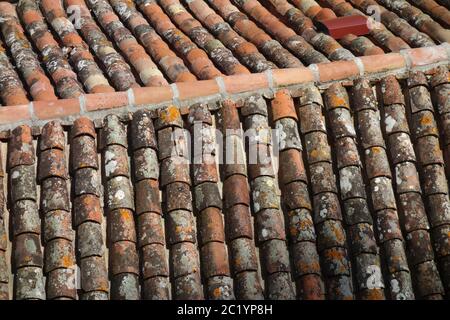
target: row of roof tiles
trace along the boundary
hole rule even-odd
[[[432,18],[414,5],[403,0],[391,1],[322,1],[324,8],[313,0],[299,1],[274,0],[261,3],[255,0],[238,1],[220,0],[209,1],[145,0],[134,1],[116,0],[89,1],[79,0],[50,1],[20,0],[17,5],[1,1],[0,26],[3,41],[0,45],[0,64],[6,71],[0,79],[2,105],[25,104],[28,100],[45,101],[61,98],[75,98],[84,93],[122,91],[141,86],[163,86],[169,83],[211,79],[224,75],[239,75],[279,68],[295,67],[334,60],[351,59],[355,56],[379,54],[414,47],[430,46],[450,41],[450,36],[445,21],[449,11],[445,7],[419,2],[426,12],[432,7]],[[349,35],[338,42],[329,36],[316,30],[319,20],[333,18],[337,15],[369,14],[374,5],[379,7],[381,23],[372,28],[368,37]]]
[[[450,145],[447,117],[450,113],[448,67],[442,66],[431,77],[416,71],[400,82],[392,75],[372,83],[358,78],[348,90],[339,83],[334,83],[322,93],[312,85],[300,88],[299,98],[293,99],[288,90],[280,90],[268,101],[256,93],[240,101],[224,100],[217,111],[211,112],[206,104],[193,104],[184,118],[176,106],[165,107],[156,114],[143,109],[124,122],[115,114],[106,116],[98,133],[91,120],[81,117],[65,130],[57,120],[46,124],[36,141],[29,126],[19,126],[12,131],[7,143],[7,160],[0,176],[8,185],[0,217],[0,289],[2,298],[31,299],[263,299],[448,299],[450,292],[450,204],[448,189]],[[217,146],[213,129],[220,130],[229,143]],[[193,145],[202,147],[189,152],[189,133],[194,134]],[[240,159],[244,161],[217,163],[223,151],[226,159]],[[281,141],[273,140],[268,132],[278,130]]]
[[[226,97],[240,96],[258,91],[270,97],[278,88],[288,88],[294,96],[298,96],[298,88],[314,83],[324,88],[337,81],[343,81],[350,85],[352,80],[363,76],[367,79],[379,79],[389,74],[395,74],[404,78],[411,72],[420,70],[429,74],[433,74],[439,66],[447,67],[449,59],[448,44],[443,44],[439,46],[413,49],[395,53],[381,55],[358,57],[348,61],[337,61],[310,65],[309,67],[269,70],[263,73],[219,77],[212,80],[207,80],[183,83],[175,83],[168,86],[145,88],[136,88],[123,92],[90,94],[82,95],[76,99],[62,99],[55,101],[35,101],[28,104],[4,107],[0,108],[0,129],[4,137],[14,125],[25,123],[35,126],[42,125],[46,120],[61,119],[69,123],[79,115],[84,115],[94,119],[100,119],[104,116],[103,112],[109,109],[115,109],[118,114],[136,110],[140,107],[147,106],[156,109],[164,105],[175,104],[181,108],[183,114],[189,113],[189,106],[193,101],[214,102]]]

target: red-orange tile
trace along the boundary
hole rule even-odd
[[[224,77],[223,79],[227,93],[232,94],[251,91],[256,90],[268,88],[269,84],[266,74],[262,73],[257,74],[243,75],[239,75]]]
[[[215,80],[202,80],[204,81],[189,82],[177,83],[177,87],[179,92],[179,100],[185,100],[190,99],[198,97],[214,95],[220,92],[219,88]]]
[[[128,99],[128,92],[116,92],[114,93],[109,93],[89,94],[85,95],[86,103],[86,111],[92,111],[106,109],[121,107],[127,106],[129,102]]]
[[[59,118],[66,117],[72,115],[76,115],[80,113],[80,107],[78,99],[62,99],[55,101],[37,101],[33,102],[34,111],[34,115],[38,118],[42,120],[54,119]]]
[[[278,69],[272,70],[274,86],[278,87],[282,87],[296,84],[310,82],[314,81],[314,76],[312,72],[309,68],[293,68],[289,69]]]
[[[351,77],[355,77],[359,75],[359,69],[354,61],[336,61],[330,63],[318,64],[319,78],[321,82],[325,82],[344,79]]]
[[[160,103],[166,101],[172,101],[173,97],[172,89],[168,86],[164,86],[160,87],[156,87],[138,88],[133,88],[133,91],[136,105],[151,104],[155,104]]]
[[[364,66],[365,73],[373,73],[386,71],[396,69],[402,68],[406,66],[405,61],[401,54],[395,53],[383,55],[376,55],[361,57],[360,58]]]
[[[440,46],[417,48],[409,50],[407,52],[411,60],[411,67],[421,66],[447,60],[448,61],[450,59],[444,46],[440,45]]]
[[[29,105],[25,104],[27,105],[22,105],[3,107],[0,108],[0,124],[12,124],[31,119],[31,115],[29,111]]]

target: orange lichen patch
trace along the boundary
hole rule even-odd
[[[420,124],[424,126],[431,125],[434,123],[434,116],[432,114],[428,113],[423,116],[422,116],[420,120]],[[433,126],[432,131],[433,129],[434,133],[438,133],[437,127],[435,126]]]
[[[326,254],[330,259],[334,260],[339,261],[341,260],[343,256],[341,251],[337,250],[328,250],[327,249]]]
[[[134,219],[132,211],[124,209],[119,209],[119,210],[121,217],[122,220],[127,221],[129,222],[134,220]]]
[[[181,117],[180,111],[179,110],[176,106],[172,105],[162,110],[161,111],[159,115],[160,118],[163,122],[168,123],[175,121],[179,118]]]
[[[69,33],[65,35],[61,38],[61,39],[63,43],[69,44],[72,46],[78,46],[82,45],[83,42],[81,37],[77,34],[73,33]]]
[[[374,147],[370,150],[375,154],[380,154],[383,150],[383,148],[379,147]]]
[[[330,103],[333,107],[344,107],[348,108],[349,107],[348,103],[345,98],[335,95],[330,95],[329,99]]]
[[[216,298],[221,296],[222,291],[221,288],[216,288],[215,290],[214,288],[213,294]]]
[[[315,261],[307,264],[303,263],[300,261],[297,266],[298,270],[303,273],[308,273],[312,269],[316,270],[320,270],[320,265],[319,261]],[[339,255],[336,257],[340,257]]]
[[[339,243],[343,243],[344,242],[346,238],[345,239],[345,234],[343,233],[341,228],[334,224],[333,224],[331,228],[331,233],[332,231],[336,239]]]
[[[73,266],[74,265],[74,261],[73,256],[69,256],[67,255],[62,258],[62,266],[66,268],[69,268]]]

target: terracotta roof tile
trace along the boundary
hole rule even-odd
[[[49,31],[41,13],[38,4],[33,1],[22,1],[17,7],[18,15],[25,25],[25,29],[42,56],[42,60],[45,61],[46,70],[50,73],[53,81],[56,85],[56,89],[60,98],[74,98],[79,96],[84,93],[82,87],[78,81],[76,76],[65,57],[63,52]]]
[[[114,91],[100,69],[97,65],[93,57],[89,51],[87,45],[78,34],[71,22],[66,16],[63,8],[60,2],[56,2],[45,0],[41,2],[40,7],[47,20],[48,24],[51,25],[53,31],[57,34],[59,39],[64,46],[69,49],[68,56],[69,60],[76,71],[87,92],[92,93],[107,92]]]
[[[380,5],[374,0],[367,0],[363,1],[359,0],[350,0],[351,3],[364,12],[370,15],[370,6],[374,6],[380,10],[380,14],[381,22],[390,30],[395,34],[399,36],[404,40],[411,46],[416,47],[429,46],[434,43],[432,39],[426,34],[419,31],[411,25],[406,21],[393,12],[388,10]]]
[[[137,240],[136,233],[134,215],[134,200],[133,193],[128,166],[127,141],[127,136],[126,129],[116,116],[111,115],[105,118],[103,131],[101,133],[102,137],[101,147],[103,155],[103,159],[102,167],[106,186],[105,191],[106,207],[107,211],[109,258],[109,266],[111,277],[111,298],[116,299],[129,299],[134,300],[140,298],[139,283],[139,262],[136,244]]]
[[[129,30],[124,26],[107,1],[87,1],[87,3],[96,17],[100,24],[114,42],[120,49],[122,53],[132,65],[139,76],[140,81],[146,86],[157,86],[166,85],[167,83],[162,74],[155,64],[147,54],[142,46],[138,44],[138,43]]]
[[[274,64],[266,60],[266,59],[251,42],[249,42],[243,38],[235,31],[232,28],[229,24],[224,21],[220,15],[216,14],[214,10],[208,6],[208,4],[202,1],[190,1],[186,3],[189,9],[191,9],[197,18],[204,22],[209,31],[215,36],[226,46],[249,68],[254,72],[261,72],[265,70],[275,68]]]
[[[251,190],[253,204],[252,208],[255,216],[255,224],[258,243],[263,264],[262,269],[266,287],[266,295],[268,299],[291,299],[295,297],[290,277],[289,253],[286,244],[286,236],[284,228],[285,222],[281,211],[279,192],[277,188],[272,162],[269,157],[272,152],[272,147],[266,135],[271,133],[267,117],[267,106],[262,97],[254,96],[244,102],[242,113],[245,117],[245,124],[244,129],[250,129],[250,141],[247,153],[258,156],[254,159],[248,158],[250,190]],[[263,147],[258,151],[259,146]]]
[[[251,0],[244,1],[212,0],[207,2],[191,1],[166,1],[140,0],[133,3],[121,0],[87,2],[79,0],[67,0],[62,3],[45,0],[39,3],[24,0],[17,4],[2,2],[3,19],[1,25],[6,51],[2,51],[1,63],[7,71],[1,80],[3,105],[27,104],[27,99],[48,101],[56,99],[55,93],[61,98],[73,98],[88,93],[120,91],[141,86],[159,86],[174,82],[192,82],[197,79],[212,79],[222,75],[245,74],[273,69],[275,65],[282,68],[327,62],[327,60],[347,60],[364,55],[375,55],[409,48],[408,44],[415,47],[431,46],[446,40],[445,8],[433,1],[408,3],[404,0],[386,1],[356,1],[330,0],[323,3],[331,7],[322,7],[315,1],[301,2],[297,1],[275,0],[262,3]],[[318,21],[333,18],[339,15],[372,14],[364,11],[373,5],[381,10],[381,23],[370,29],[369,37],[349,35],[338,41],[318,30]],[[46,120],[45,113],[52,113],[55,118],[70,113],[58,113],[42,108],[37,115]],[[434,13],[431,18],[415,6]],[[71,114],[83,111],[75,108]],[[20,78],[14,72],[16,68]]]
[[[66,298],[76,299],[76,281],[75,274],[76,270],[74,242],[74,233],[72,229],[72,222],[69,204],[70,202],[68,193],[66,180],[68,177],[64,152],[65,142],[64,132],[58,122],[50,122],[43,128],[42,137],[39,147],[41,151],[39,158],[38,174],[41,184],[41,210],[43,213],[44,232],[43,234],[45,249],[44,271],[47,277],[47,299]]]
[[[159,65],[169,79],[174,82],[191,81],[196,81],[195,77],[184,64],[183,60],[178,57],[161,38],[136,8],[133,2],[118,0],[109,2],[120,18],[127,23],[127,25],[140,42]]]
[[[416,6],[423,10],[424,12],[429,14],[433,19],[435,19],[441,23],[443,23],[443,26],[448,27],[449,25],[448,20],[449,22],[450,14],[449,9],[441,5],[437,2],[432,0],[412,0],[412,3]]]
[[[444,42],[448,42],[450,39],[450,31],[442,27],[439,23],[434,21],[431,17],[425,14],[419,9],[406,1],[402,0],[380,0],[381,4],[392,10],[398,14],[410,23],[419,30],[425,33],[435,40],[441,43]],[[448,16],[448,9],[447,14]]]
[[[448,121],[448,44],[433,45],[446,39],[445,10],[435,1],[398,0],[362,1],[357,0],[297,1],[210,0],[206,2],[177,0],[41,1],[22,0],[16,5],[3,2],[0,25],[4,50],[0,49],[0,65],[5,69],[0,81],[1,96],[0,124],[3,154],[0,177],[7,180],[10,187],[0,193],[0,299],[306,299],[444,299],[450,294],[449,200],[447,160],[450,156]],[[382,22],[366,36],[348,35],[337,41],[318,29],[321,19],[365,13],[371,5],[379,6]]]
[[[2,13],[0,17],[2,18],[1,31],[4,38],[6,46],[9,48],[16,64],[26,82],[32,97],[36,100],[55,100],[56,98],[52,85],[42,69],[36,55],[31,48],[31,45],[27,39],[20,23],[14,6],[5,2],[0,3]]]
[[[91,15],[88,8],[83,0],[68,0],[64,2],[64,9],[73,8],[76,14],[80,15],[78,22],[79,31],[84,40],[102,63],[113,85],[116,89],[121,91],[138,86],[129,66],[120,54],[116,50],[105,34],[104,34]],[[64,15],[62,21],[64,28],[64,33],[67,28],[71,31],[73,30],[72,23],[68,24],[69,20],[64,20]],[[69,27],[65,27],[66,23]],[[45,3],[42,4],[45,8]]]
[[[100,180],[96,144],[96,136],[92,122],[86,118],[80,118],[74,124],[71,131],[71,171],[75,186],[74,210],[74,224],[76,231],[77,247],[81,276],[81,291],[80,298],[88,300],[95,296],[99,299],[107,299],[108,295],[109,287],[105,257],[104,241],[102,229],[103,211],[102,213],[100,198]]]
[[[0,197],[0,203],[1,207],[0,214],[0,300],[9,300],[9,277],[8,275],[10,271],[9,266],[7,259],[8,240],[5,221],[6,220],[5,213],[5,196],[3,184],[4,180],[4,176],[3,165],[0,171],[0,180],[1,184]]]
[[[429,79],[422,73],[412,73],[408,79],[407,96],[401,94],[400,83],[391,76],[374,83],[358,78],[349,90],[336,83],[323,92],[312,86],[303,88],[298,100],[287,90],[279,90],[269,103],[256,93],[240,101],[225,100],[217,113],[206,104],[193,104],[184,117],[175,105],[155,112],[143,110],[134,113],[131,121],[112,115],[105,117],[98,139],[92,121],[82,117],[70,127],[70,177],[63,150],[67,147],[64,128],[54,121],[41,128],[37,162],[31,128],[21,126],[11,134],[8,173],[12,178],[9,196],[13,202],[14,275],[19,278],[13,290],[16,298],[45,298],[43,289],[24,293],[23,280],[43,268],[47,276],[46,298],[108,299],[111,281],[111,299],[229,298],[308,299],[382,299],[443,298],[448,292],[448,214],[439,208],[448,206],[448,191],[442,153],[437,147],[440,139],[438,123],[445,112],[445,99],[439,96],[447,84],[446,73],[440,69]],[[70,280],[70,264],[80,265],[81,290],[74,293]],[[220,164],[222,175],[218,174],[216,157],[224,150],[228,155],[230,142],[234,147],[230,157],[243,161]],[[41,251],[26,252],[25,241],[38,242],[42,223],[45,257]],[[229,142],[218,150],[211,131],[217,126]],[[102,201],[106,207],[107,238],[103,232]],[[276,151],[279,167],[265,157]],[[69,213],[71,200],[74,208],[74,233]],[[68,177],[74,194],[73,200],[68,198],[67,186]],[[105,262],[105,242],[109,247],[110,265]],[[52,277],[69,277],[65,282],[52,281]],[[281,140],[270,136],[271,130],[277,130]],[[189,151],[188,137],[198,147]],[[252,149],[263,156],[254,162]],[[45,214],[41,223],[38,213],[38,206]],[[36,194],[38,182],[41,190],[40,203]],[[73,249],[75,239],[77,243],[77,261]],[[102,154],[98,162],[97,141]],[[244,134],[240,128],[253,130]],[[125,282],[134,284],[123,289]]]
[[[36,184],[32,181],[36,179],[35,172],[35,160],[34,149],[32,144],[31,129],[24,126],[16,129],[13,133],[15,143],[12,144],[9,151],[9,165],[11,176],[10,184],[13,190],[10,196],[14,206],[13,216],[20,215],[23,209],[26,215],[33,218],[29,219],[13,219],[13,228],[21,232],[14,235],[12,240],[16,249],[13,256],[14,264],[15,281],[16,281],[14,296],[17,299],[45,299],[46,295],[43,276],[43,256],[40,241],[40,233],[41,229],[36,226],[40,224],[37,202]],[[25,239],[35,246],[25,246],[21,245]],[[28,161],[20,161],[21,158]],[[28,264],[23,260],[29,260]],[[34,219],[35,223],[31,223]]]
[[[212,63],[205,52],[197,47],[194,42],[189,39],[181,30],[177,29],[170,19],[156,2],[152,0],[142,0],[137,1],[137,5],[159,34],[163,36],[166,41],[185,59],[189,62],[191,68],[196,76],[200,79],[209,79],[221,75],[221,73]]]
[[[7,105],[14,105],[27,104],[28,100],[27,95],[23,87],[19,77],[10,62],[6,54],[4,46],[2,42],[0,42],[0,65],[3,71],[1,75],[0,82],[0,89],[2,101]]]

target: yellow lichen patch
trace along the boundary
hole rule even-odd
[[[122,220],[129,221],[133,219],[133,218],[129,211],[127,210],[121,209],[120,212]]]
[[[383,300],[384,298],[384,297],[381,290],[368,290],[368,291],[365,297],[369,300]]]
[[[380,154],[381,152],[381,148],[379,147],[373,147],[372,150],[373,153],[376,154]]]
[[[299,232],[298,233],[298,229],[294,226],[290,228],[290,234],[295,237],[297,236]]]
[[[402,258],[398,256],[393,256],[389,259],[391,260],[391,265],[394,266],[399,264],[402,263]],[[389,272],[392,273],[396,271],[394,268],[390,268]]]
[[[439,155],[441,152],[440,146],[439,143],[437,143],[434,148],[434,150],[435,154]]]
[[[330,100],[331,103],[333,107],[343,107],[348,108],[348,106],[347,101],[343,98],[339,96],[335,95],[331,95]]]
[[[192,232],[192,226],[176,226],[175,231],[176,234],[179,234],[185,232],[183,233],[188,233]]]
[[[73,264],[73,259],[69,256],[67,255],[63,257],[62,260],[63,267],[68,268],[72,266]]]
[[[316,159],[321,157],[324,156],[326,157],[326,152],[321,151],[323,150],[313,149],[310,153],[310,157]]]
[[[337,259],[341,259],[342,257],[342,255],[340,251],[336,250],[329,250],[324,254],[328,255],[329,258]]]
[[[109,291],[109,287],[106,283],[104,284],[100,287],[101,292],[102,291],[108,292]]]
[[[219,288],[215,288],[213,292],[214,297],[218,298],[219,296],[220,298],[221,293],[221,289]]]
[[[428,125],[432,123],[432,118],[429,114],[425,114],[427,115],[424,115],[421,119],[420,123],[423,125]]]
[[[303,220],[299,222],[299,228],[303,230],[309,228],[310,224],[309,221],[305,220]]]
[[[310,264],[298,263],[298,266],[297,266],[301,273],[307,273],[311,271],[312,270],[316,270],[320,269],[320,266],[318,261],[316,261]]]
[[[341,230],[334,225],[333,224],[332,230],[333,228],[333,233],[335,234],[336,238],[339,242],[341,242],[345,241],[345,237],[343,232],[341,232]]]
[[[160,115],[161,120],[164,122],[170,122],[174,121],[179,117],[181,116],[179,110],[176,106],[175,106],[172,105],[167,108],[163,110],[162,111]]]

